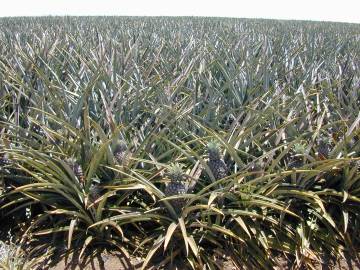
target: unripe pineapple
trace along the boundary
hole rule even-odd
[[[98,184],[95,184],[90,187],[90,188],[88,197],[90,202],[93,203],[95,203],[97,199],[99,199],[101,197],[101,193],[102,189]]]
[[[0,173],[2,173],[3,169],[3,167],[11,163],[9,159],[4,155],[2,155],[4,154],[0,155]],[[0,195],[2,195],[6,188],[5,187],[5,182],[3,177],[0,177]],[[1,203],[1,199],[0,201]]]
[[[0,167],[4,167],[11,164],[12,163],[7,154],[1,154],[0,157]]]
[[[208,156],[209,158],[208,165],[211,170],[214,177],[217,180],[224,178],[228,175],[228,169],[220,154],[220,147],[217,143],[213,142],[210,142],[207,146]]]
[[[45,135],[45,132],[44,131],[38,124],[34,123],[33,123],[31,127],[31,131],[42,137],[46,136]]]
[[[20,126],[25,129],[29,128],[30,126],[30,122],[27,117],[22,117],[20,120]]]
[[[300,143],[296,143],[293,147],[291,156],[290,156],[288,164],[288,168],[291,169],[296,169],[301,167],[304,166],[304,158],[303,156],[306,150],[306,146],[305,145]]]
[[[78,179],[81,184],[84,184],[85,180],[84,174],[81,165],[77,163],[74,159],[69,159],[68,158],[67,163],[74,173],[74,174]]]
[[[302,168],[300,167],[304,166],[304,161],[302,157],[303,156],[296,155],[292,155],[294,156],[291,156],[290,162],[288,164],[288,169],[293,169]]]
[[[165,195],[167,196],[171,196],[176,195],[185,194],[187,191],[185,184],[185,177],[183,172],[182,169],[179,164],[174,164],[172,165],[171,165],[168,171],[168,175],[171,181],[170,182],[166,187],[165,191]],[[171,201],[171,203],[175,209],[180,209],[184,206],[184,202],[185,203],[183,199],[176,199]]]
[[[1,155],[0,156],[0,173],[8,174],[11,173],[15,173],[14,169],[10,167],[12,166],[9,166],[13,164],[13,163],[9,157],[9,155],[7,154],[3,154]]]
[[[321,138],[318,143],[317,154],[319,159],[324,160],[329,158],[329,154],[331,150],[330,147],[331,147],[329,139]]]
[[[73,169],[74,173],[79,180],[79,181],[83,183],[84,181],[84,175],[81,165],[80,165],[76,163],[75,162]]]
[[[125,142],[121,140],[119,140],[116,144],[113,151],[114,156],[116,160],[119,164],[123,164],[126,158],[127,150],[127,146]]]

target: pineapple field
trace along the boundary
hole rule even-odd
[[[322,265],[334,265],[345,258],[354,263],[359,261],[360,242],[360,25],[343,23],[219,18],[121,17],[29,17],[27,18],[0,18],[0,269],[52,269],[58,259],[72,255],[79,260],[86,260],[102,252],[121,254],[124,269],[319,269]]]

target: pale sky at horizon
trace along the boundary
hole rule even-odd
[[[360,0],[325,1],[325,0],[302,0],[295,1],[287,0],[277,0],[269,1],[263,0],[241,1],[229,0],[215,1],[193,0],[172,1],[170,0],[133,0],[129,1],[113,0],[9,0],[2,0],[0,11],[0,17],[21,16],[74,15],[82,16],[87,15],[161,16],[200,16],[223,17],[256,18],[286,19],[303,20],[332,21],[360,23]]]

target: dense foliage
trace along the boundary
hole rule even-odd
[[[81,255],[100,246],[116,248],[129,257],[138,256],[144,259],[143,267],[176,264],[195,269],[222,269],[221,261],[231,261],[236,265],[256,269],[273,269],[279,257],[294,260],[295,265],[310,267],[326,255],[339,259],[345,251],[356,255],[360,247],[360,58],[360,26],[352,24],[208,18],[102,18],[54,17],[50,18],[4,18],[0,20],[0,164],[1,193],[0,198],[1,231],[10,227],[14,233],[20,235],[20,244],[35,243],[39,246],[50,245],[64,251],[79,250]]]

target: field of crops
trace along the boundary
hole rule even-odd
[[[142,269],[224,269],[223,262],[229,262],[237,269],[274,269],[282,261],[288,261],[293,269],[311,268],[327,259],[338,260],[346,254],[355,260],[360,249],[360,25],[351,24],[216,18],[56,17],[37,18],[1,18],[0,24],[0,239],[5,247],[16,246],[0,253],[0,268],[18,264],[19,269],[36,269],[37,262],[48,263],[52,258],[76,252],[77,256],[84,258],[103,248],[119,252],[130,261],[140,257]]]

